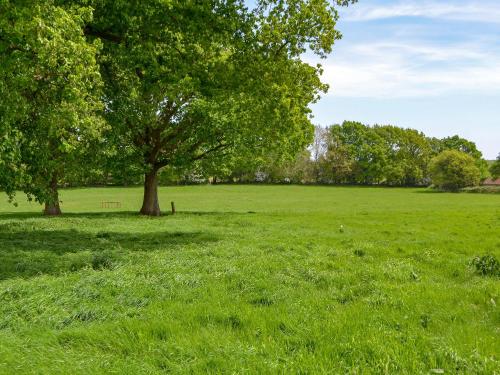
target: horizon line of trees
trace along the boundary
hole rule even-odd
[[[260,181],[271,183],[334,184],[363,185],[414,186],[429,186],[434,184],[431,167],[434,159],[445,151],[452,150],[468,155],[473,161],[473,167],[478,176],[476,184],[491,176],[496,177],[500,156],[491,168],[474,142],[456,135],[443,138],[429,137],[422,132],[411,128],[404,128],[391,125],[377,125],[371,126],[353,121],[345,121],[341,124],[337,124],[324,128],[316,126],[314,141],[308,149],[297,155],[296,159],[281,164],[270,158],[257,170]],[[239,175],[235,173],[228,179],[243,182],[252,180],[253,171]]]
[[[444,151],[453,150],[468,155],[477,169],[478,181],[484,180],[491,175],[488,164],[474,142],[467,140],[456,135],[440,139],[428,136],[418,130],[388,125],[367,126],[359,122],[345,121],[343,123],[324,128],[316,125],[313,143],[290,159],[283,159],[271,150],[265,155],[252,159],[244,158],[222,168],[215,164],[201,161],[187,169],[165,168],[159,175],[159,185],[214,183],[328,184],[406,186],[428,186],[433,183],[431,169],[432,160]],[[113,169],[113,164],[92,171],[82,180],[67,181],[69,186],[90,185],[138,185],[143,183],[141,173],[132,166],[118,170]]]

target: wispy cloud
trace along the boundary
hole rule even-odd
[[[422,44],[414,44],[398,42],[381,42],[375,43],[353,45],[343,50],[341,55],[323,62],[323,80],[331,85],[329,95],[341,97],[415,97],[439,95],[449,93],[500,92],[500,50],[486,50],[480,47],[466,44],[445,47]],[[318,62],[310,59],[311,64]]]
[[[340,20],[352,33],[344,32],[344,39],[337,45],[333,55],[327,61],[318,61],[323,64],[324,71],[323,80],[331,85],[329,95],[340,97],[370,97],[375,98],[416,97],[463,93],[500,94],[500,38],[500,1],[444,0],[402,1],[374,0],[358,3],[348,9],[348,13]],[[422,17],[462,20],[451,24],[446,21],[417,22]],[[391,23],[384,19],[397,16],[414,16],[418,20],[400,20]],[[469,25],[465,20],[490,20],[499,23]],[[376,22],[362,22],[362,21],[382,19]]]
[[[387,5],[379,4],[371,4],[361,2],[354,6],[349,8],[344,14],[345,21],[365,21],[385,19],[397,17],[417,17],[434,18],[450,20],[500,23],[500,1],[479,1],[457,2],[452,3],[444,1],[401,1],[397,3]]]

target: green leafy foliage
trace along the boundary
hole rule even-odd
[[[499,178],[500,176],[500,153],[498,157],[497,155],[497,158],[492,164],[489,169],[490,172],[492,177],[495,178]]]
[[[467,154],[474,158],[476,162],[476,166],[479,168],[481,181],[489,176],[488,164],[482,157],[482,153],[477,148],[476,144],[473,142],[455,135],[456,136],[448,137],[444,138],[438,141],[437,146],[438,144],[437,153],[441,152],[445,150],[454,150],[462,152]]]
[[[73,7],[66,9],[56,5],[53,1],[12,1],[2,0],[0,4],[0,95],[2,99],[0,106],[0,149],[0,185],[12,198],[18,188],[38,201],[52,205],[58,205],[57,186],[64,181],[65,173],[82,171],[82,165],[89,163],[88,155],[92,154],[92,140],[99,138],[103,124],[96,114],[101,108],[99,93],[101,81],[95,57],[100,47],[99,42],[87,43],[81,28],[92,16],[90,7]]]
[[[118,170],[122,164],[136,165],[146,174],[145,199],[142,212],[146,214],[159,214],[156,192],[157,174],[161,168],[168,166],[182,170],[195,165],[198,161],[207,159],[205,166],[222,171],[244,159],[257,158],[270,151],[285,158],[291,158],[311,142],[313,132],[309,108],[328,87],[320,82],[321,66],[309,66],[300,59],[306,48],[323,57],[330,53],[334,42],[341,34],[336,30],[337,10],[326,0],[259,1],[254,9],[248,10],[242,1],[206,1],[202,2],[168,1],[144,2],[132,5],[121,1],[80,1],[93,7],[93,18],[85,23],[84,30],[88,40],[98,40],[103,46],[98,60],[104,83],[104,99],[107,119],[113,130],[108,136]],[[68,6],[74,2],[60,1]]]
[[[470,186],[475,186],[479,184],[481,175],[474,159],[469,155],[459,151],[453,150],[447,150],[432,159],[430,166],[430,174],[433,184],[437,187],[446,190],[456,191],[462,188]]]
[[[291,161],[281,161],[271,153],[258,164],[245,164],[247,168],[236,169],[230,175],[232,180],[246,182],[259,180],[271,183],[278,182],[377,185],[402,186],[426,186],[430,184],[429,168],[430,160],[447,147],[453,147],[449,143],[449,139],[460,139],[472,149],[477,151],[475,144],[455,136],[441,140],[427,137],[422,133],[413,129],[406,129],[389,125],[380,125],[368,126],[358,122],[346,121],[340,125],[336,125],[326,128],[316,127],[314,140],[307,153],[300,153]],[[481,157],[481,153],[476,151],[474,163],[480,170],[481,180],[485,175],[484,166],[486,162]],[[256,180],[256,173],[260,175]]]
[[[34,0],[14,1],[3,0],[0,4],[1,95],[5,98],[0,108],[2,122],[1,137],[0,184],[12,198],[16,189],[20,189],[38,201],[58,206],[57,187],[63,184],[75,185],[101,182],[136,183],[140,173],[145,174],[144,214],[159,214],[157,194],[158,171],[167,166],[179,176],[195,169],[226,175],[236,166],[253,159],[258,166],[263,160],[290,161],[311,142],[313,133],[309,108],[328,87],[320,81],[321,67],[308,65],[300,59],[307,49],[323,58],[331,52],[334,42],[341,37],[336,25],[338,14],[334,5],[325,0],[306,1],[300,0],[259,1],[249,10],[241,0],[194,2],[160,0],[133,4],[105,0],[77,1],[53,0],[42,2]],[[103,136],[104,125],[97,113],[102,110],[110,127]],[[347,5],[352,1],[336,1],[337,6]],[[307,178],[298,174],[295,180]]]

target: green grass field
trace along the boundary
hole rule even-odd
[[[61,192],[63,218],[42,218],[40,206],[21,202],[16,209],[3,198],[0,208],[0,374],[54,374],[259,373],[354,373],[423,374],[436,373],[499,374],[500,370],[500,278],[475,274],[470,262],[476,255],[492,254],[500,259],[500,195],[434,193],[417,189],[274,186],[195,186],[160,188],[160,202],[165,212],[174,200],[179,214],[150,219],[136,215],[142,196],[141,188],[102,188],[66,190]],[[121,210],[101,209],[101,201],[121,201]]]

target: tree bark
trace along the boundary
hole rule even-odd
[[[158,199],[158,188],[157,169],[153,169],[145,174],[143,204],[139,214],[150,216],[160,216],[161,214]]]
[[[58,176],[54,175],[51,180],[50,185],[50,192],[51,196],[50,200],[45,202],[44,215],[49,216],[58,216],[62,214],[60,207],[60,204],[58,194],[57,177]]]

